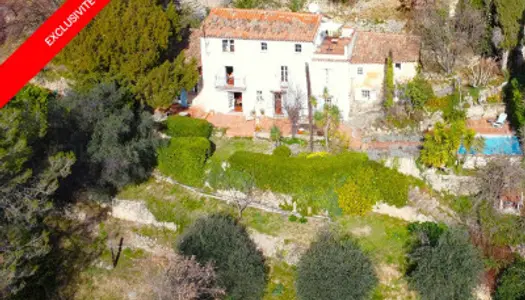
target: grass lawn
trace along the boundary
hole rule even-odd
[[[231,155],[237,151],[263,152],[264,153],[269,152],[272,147],[272,142],[266,140],[262,140],[249,138],[230,138],[224,137],[220,138],[214,137],[210,140],[216,145],[216,149],[213,155],[210,160],[211,163],[221,162],[227,160]]]

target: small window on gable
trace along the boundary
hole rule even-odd
[[[302,45],[300,44],[295,44],[295,52],[297,53],[301,53],[302,51]]]
[[[363,90],[361,91],[362,93],[362,98],[370,99],[370,90]]]
[[[222,48],[223,52],[234,52],[235,50],[234,44],[234,40],[222,40]]]
[[[359,75],[363,75],[363,68],[362,67],[358,67],[357,70],[357,74]]]
[[[261,51],[263,52],[267,52],[268,46],[266,42],[261,42]]]
[[[401,63],[395,63],[395,68],[397,69],[401,69]]]

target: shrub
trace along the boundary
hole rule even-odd
[[[319,299],[369,299],[373,288],[375,287],[378,281],[374,272],[373,266],[370,260],[359,248],[355,242],[348,237],[339,238],[327,233],[322,233],[302,257],[298,265],[297,286],[297,295],[300,300]]]
[[[160,171],[164,174],[171,177],[184,184],[195,186],[199,186],[203,185],[205,165],[207,159],[211,154],[211,145],[210,141],[202,137],[182,137],[180,138],[171,138],[169,146],[159,148],[158,153],[158,166]]]
[[[525,281],[525,261],[521,260],[518,260],[504,271],[502,275],[498,281],[498,286],[495,295],[494,300],[518,299],[525,299],[525,285],[523,284]]]
[[[434,100],[435,96],[432,86],[429,82],[424,79],[424,77],[418,74],[415,78],[406,85],[405,90],[405,96],[410,99],[411,104],[415,108],[421,108],[429,101]]]
[[[440,110],[442,111],[448,106],[449,98],[446,96],[443,97],[435,98],[428,99],[425,104],[425,107],[431,112],[435,112]]]
[[[525,225],[521,217],[519,216],[508,214],[501,214],[496,211],[488,201],[483,201],[478,208],[479,220],[480,225],[485,237],[489,239],[492,244],[499,246],[514,246],[525,243]]]
[[[290,215],[288,218],[289,221],[292,222],[296,222],[298,219],[296,215]]]
[[[421,246],[421,240],[424,240],[425,243],[433,247],[433,246],[437,245],[438,241],[441,236],[447,229],[446,225],[442,224],[438,224],[431,222],[418,222],[416,223],[410,223],[407,228],[415,240],[415,247]]]
[[[232,299],[261,299],[266,285],[266,270],[263,256],[249,236],[245,228],[230,216],[220,215],[212,215],[197,220],[178,240],[177,248],[181,254],[188,256],[195,256],[198,262],[203,265],[211,262],[215,263],[218,286],[224,287],[228,296]]]
[[[301,216],[299,219],[299,223],[304,224],[308,222],[308,220],[305,216]]]
[[[273,155],[277,156],[286,157],[290,157],[292,153],[290,149],[286,146],[284,145],[283,145],[276,147],[273,151]]]
[[[237,170],[247,172],[254,175],[256,184],[258,188],[291,195],[296,197],[300,206],[311,205],[314,209],[319,208],[328,209],[332,213],[338,213],[339,209],[336,190],[347,182],[347,180],[352,179],[358,190],[373,196],[371,200],[383,200],[387,203],[398,206],[404,206],[407,200],[409,187],[414,181],[409,177],[387,168],[376,162],[368,160],[366,154],[351,152],[346,152],[336,155],[318,156],[312,157],[308,156],[282,157],[257,153],[238,151],[229,158],[230,167]]]
[[[277,147],[280,143],[282,136],[281,131],[279,127],[275,125],[273,125],[270,130],[270,140],[274,142]]]
[[[446,126],[442,123],[437,122],[433,131],[426,134],[422,149],[419,158],[420,162],[427,166],[441,168],[447,166],[451,167],[455,165],[458,157],[457,153],[461,145],[465,140],[466,137],[473,137],[475,134],[472,129],[467,129],[464,122],[458,121]]]
[[[384,202],[397,207],[401,207],[406,205],[408,195],[410,186],[413,184],[413,180],[408,176],[402,174],[395,170],[388,168],[383,167],[376,165],[374,172],[377,179],[374,188],[378,189],[381,196],[381,200],[385,201]]]
[[[374,180],[372,171],[368,168],[364,168],[356,176],[349,179],[342,187],[337,190],[339,207],[340,206],[345,213],[353,215],[363,215],[370,211],[374,205],[380,198],[379,190],[376,187]]]
[[[448,230],[441,234],[436,244],[433,246],[429,243],[428,238],[422,238],[412,250],[409,256],[408,280],[410,287],[419,292],[421,299],[472,299],[473,290],[479,282],[480,276],[483,270],[483,263],[477,250],[470,242],[469,236],[466,232],[454,229],[455,230]]]
[[[178,137],[201,137],[208,138],[212,135],[213,128],[212,124],[205,120],[201,119],[191,118],[183,116],[169,116],[166,122],[167,130],[167,134],[173,138]]]

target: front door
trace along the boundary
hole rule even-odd
[[[242,112],[243,110],[242,97],[242,93],[238,92],[235,92],[234,95],[234,102],[235,100],[234,107],[234,111],[237,112]]]
[[[275,105],[274,110],[276,115],[281,115],[282,113],[282,93],[278,92],[277,91],[274,95],[274,101]]]

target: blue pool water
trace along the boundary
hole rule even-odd
[[[507,155],[519,155],[523,154],[520,146],[518,138],[514,136],[484,136],[485,140],[485,146],[483,150],[483,154],[488,155],[500,154]],[[459,150],[459,154],[466,154],[466,150],[462,145]],[[471,150],[469,154],[476,154],[476,152]]]

